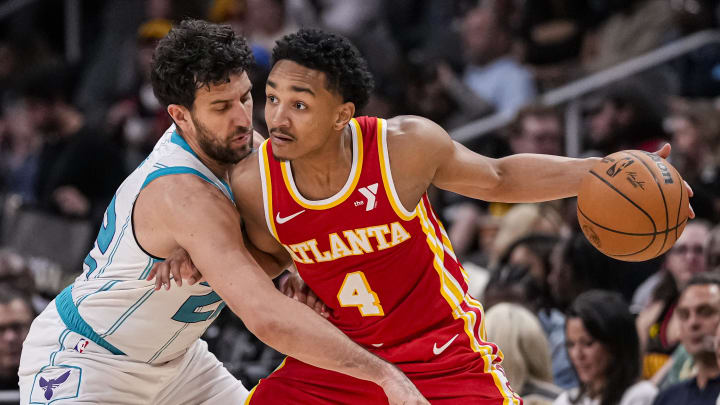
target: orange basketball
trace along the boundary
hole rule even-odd
[[[642,261],[651,259],[667,251],[682,233],[688,219],[689,209],[687,190],[681,177],[675,168],[656,154],[635,150],[626,150],[611,154],[594,166],[582,180],[578,194],[577,213],[580,226],[587,239],[601,252],[616,259],[627,261]]]

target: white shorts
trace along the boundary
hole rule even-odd
[[[60,318],[53,301],[43,313],[34,321],[23,346],[19,375],[21,404],[103,404],[152,405],[240,404],[244,402],[248,394],[247,389],[208,351],[206,342],[198,339],[185,354],[162,365],[153,365],[129,359],[123,355],[115,355],[95,343],[68,329]]]

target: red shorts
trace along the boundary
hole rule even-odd
[[[409,343],[385,350],[368,347],[381,357],[397,365],[411,380],[425,397],[433,404],[522,405],[522,400],[511,390],[501,367],[493,362],[494,357],[487,351],[480,353],[472,350],[469,337],[464,331],[452,327],[423,336]],[[282,404],[335,405],[387,404],[388,400],[379,385],[335,372],[313,367],[289,356],[268,378],[262,379],[252,391],[245,404],[251,405]]]

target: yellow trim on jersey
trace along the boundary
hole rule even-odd
[[[377,141],[380,165],[384,188],[395,213],[403,220],[408,221],[414,218],[417,214],[417,209],[412,212],[407,211],[402,204],[398,196],[394,185],[387,146],[387,135],[386,120],[377,118]],[[423,204],[421,198],[420,204]]]
[[[249,393],[244,403],[244,405],[249,405],[253,395],[257,388],[263,380],[261,378],[256,385]],[[286,356],[281,363],[273,372],[275,372],[282,368],[285,365],[287,358]]]
[[[265,140],[260,146],[259,155],[259,159],[261,179],[262,189],[265,208],[265,214],[266,222],[270,231],[277,240],[280,241],[276,228],[273,214],[272,191],[272,183],[269,164],[269,159],[267,147],[269,140]]]
[[[363,140],[362,131],[357,120],[353,118],[351,121],[353,144],[353,159],[348,180],[340,191],[335,195],[326,199],[318,201],[313,201],[305,199],[297,189],[293,179],[291,165],[289,161],[281,162],[281,169],[286,188],[295,202],[306,209],[319,210],[330,209],[344,202],[354,191],[362,172],[363,162]]]

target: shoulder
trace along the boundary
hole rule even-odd
[[[654,384],[649,381],[640,381],[627,389],[623,396],[621,403],[624,404],[635,404],[650,403],[658,393],[658,388]]]
[[[163,205],[180,208],[199,203],[205,203],[219,199],[225,202],[229,203],[228,199],[219,188],[206,180],[194,174],[185,173],[158,177],[151,181],[141,192],[146,200],[149,199],[158,204]]]
[[[570,398],[572,395],[573,397],[578,394],[576,389],[570,389],[572,390],[562,392],[558,397],[554,400],[553,405],[572,405]]]
[[[395,117],[387,120],[387,140],[389,149],[397,149],[401,147],[421,154],[432,151],[432,156],[441,153],[445,150],[449,151],[453,147],[451,138],[448,134],[441,126],[429,119],[419,116],[405,115]]]

